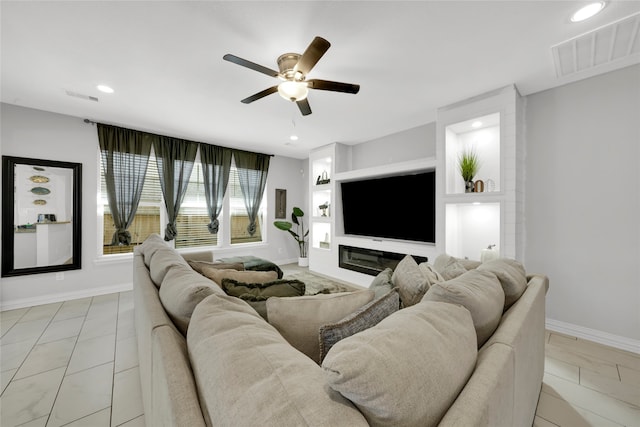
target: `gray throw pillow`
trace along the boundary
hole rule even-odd
[[[232,263],[222,262],[216,261],[212,262],[193,260],[187,260],[188,264],[197,272],[204,275],[204,268],[229,269],[240,271],[244,271],[244,265],[241,263]]]
[[[447,254],[440,254],[435,260],[433,266],[436,271],[446,280],[450,280],[455,278],[467,272],[468,271],[464,264],[458,259],[454,257]]]
[[[399,310],[399,294],[395,288],[381,297],[372,301],[346,317],[335,323],[324,325],[320,327],[320,363],[322,361],[330,349],[338,342],[343,339],[374,326],[391,314]]]
[[[374,278],[369,287],[369,289],[373,290],[375,294],[375,298],[379,298],[388,293],[394,288],[392,281],[393,270],[390,268],[386,268],[382,271]]]
[[[414,258],[410,255],[406,255],[397,265],[392,276],[392,282],[394,286],[398,288],[400,297],[403,307],[408,307],[417,303],[420,301],[429,288],[429,280],[422,272]]]
[[[506,310],[517,301],[524,292],[527,286],[526,272],[524,266],[519,262],[513,259],[501,258],[486,262],[479,266],[477,270],[485,271],[489,271],[495,274],[499,280],[502,286],[505,295],[504,310]]]

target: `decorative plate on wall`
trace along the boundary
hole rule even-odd
[[[47,204],[46,200],[41,199],[37,199],[33,201],[33,204],[36,205],[45,205]]]
[[[33,194],[42,195],[46,195],[51,193],[52,192],[48,189],[43,187],[35,187],[30,190]]]
[[[37,183],[47,183],[51,180],[48,177],[40,175],[34,175],[29,178],[32,182]]]

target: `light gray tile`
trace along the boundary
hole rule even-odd
[[[0,372],[0,395],[2,394],[10,382],[17,371],[17,369],[10,369],[12,370],[8,370]]]
[[[48,419],[48,414],[47,416],[41,417],[37,419],[20,425],[19,427],[45,427]]]
[[[621,427],[623,426],[578,406],[570,403],[565,400],[543,392],[540,396],[537,411],[537,415],[545,420],[562,427]]]
[[[36,345],[30,353],[16,374],[14,379],[19,379],[43,372],[62,367],[66,367],[71,357],[76,341],[75,337],[64,339],[48,343]]]
[[[118,293],[114,294],[110,294],[93,297],[92,301],[86,316],[87,319],[92,319],[100,317],[104,317],[115,316],[118,310]]]
[[[91,297],[87,298],[77,299],[75,300],[65,301],[60,309],[55,316],[53,320],[57,321],[86,316],[88,310],[90,306],[92,298]]]
[[[111,425],[114,427],[138,417],[144,413],[143,405],[142,401],[140,380],[138,367],[117,373],[114,378],[112,410],[112,418]]]
[[[5,426],[10,426],[17,425],[38,419],[48,414],[51,410],[58,390],[64,374],[65,368],[59,368],[19,380],[11,382],[0,399],[0,403],[2,410],[0,417],[0,425]]]
[[[55,315],[59,309],[62,305],[62,302],[47,304],[31,307],[26,314],[22,317],[21,322],[31,321],[38,320],[51,320]]]
[[[545,359],[545,364],[544,371],[550,374],[555,375],[573,382],[577,384],[579,383],[580,374],[580,368],[576,366],[560,360],[547,356]]]
[[[118,341],[132,337],[136,336],[135,325],[134,311],[126,311],[124,312],[120,312],[118,316],[117,333],[117,339]]]
[[[533,427],[559,427],[558,425],[544,419],[539,416],[535,416],[534,420]]]
[[[592,414],[596,414],[604,419],[611,420],[620,425],[629,426],[640,426],[640,407],[618,400],[605,394],[601,393],[549,374],[545,374],[544,377],[542,390],[546,393],[553,395],[569,403],[572,408],[580,408]],[[549,417],[542,415],[545,419],[550,420]]]
[[[145,422],[144,415],[142,415],[130,421],[124,423],[119,426],[120,427],[144,427],[146,426]]]
[[[32,338],[32,339],[9,344],[3,344],[0,348],[0,370],[5,371],[19,368],[29,354],[36,342],[36,338]]]
[[[110,425],[111,408],[107,408],[85,417],[84,417],[65,425],[65,427],[109,427]]]
[[[108,363],[65,376],[54,404],[47,427],[57,427],[82,418],[107,408],[111,405],[113,377],[113,363]]]
[[[68,366],[67,375],[110,362],[114,362],[115,352],[115,334],[93,338],[83,341],[78,341]]]
[[[29,307],[17,309],[12,310],[8,310],[0,312],[0,323],[7,321],[17,321],[25,315],[29,309]]]
[[[24,321],[18,322],[4,335],[0,341],[2,345],[14,343],[22,341],[38,340],[49,323],[51,319],[43,319],[45,320]]]
[[[618,366],[618,368],[621,380],[624,383],[634,385],[640,387],[640,371],[628,368],[624,366]]]
[[[640,383],[632,384],[621,382],[585,369],[580,369],[580,384],[583,386],[602,393],[614,398],[631,404],[640,407]]]
[[[106,335],[116,334],[116,330],[117,318],[114,316],[104,316],[102,317],[95,317],[90,319],[86,319],[79,336],[79,341],[83,341],[89,339]]]
[[[79,334],[84,320],[83,316],[74,318],[57,321],[50,323],[40,338],[38,342],[40,344],[72,337],[76,338]]]
[[[115,371],[116,373],[138,366],[138,362],[137,341],[135,336],[129,338],[117,341],[116,344]]]

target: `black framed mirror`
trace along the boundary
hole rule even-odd
[[[81,265],[81,194],[82,164],[67,162],[7,156],[2,156],[2,247],[1,276],[5,277],[80,269]]]

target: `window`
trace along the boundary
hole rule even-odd
[[[210,234],[208,228],[209,220],[204,189],[204,179],[198,155],[196,160],[176,223],[178,234],[175,240],[175,248],[182,248],[224,245],[223,230],[228,227],[229,245],[262,242],[262,226],[266,209],[266,197],[264,197],[259,213],[254,236],[249,235],[247,228],[249,221],[235,166],[233,161],[222,212],[219,218],[220,226],[218,234]],[[166,224],[166,215],[155,156],[152,149],[140,203],[129,231],[132,237],[131,245],[123,246],[111,246],[112,236],[115,231],[106,194],[106,186],[101,162],[98,157],[101,188],[99,207],[102,213],[103,235],[102,255],[108,255],[132,252],[134,247],[142,243],[151,234],[155,233],[163,235]],[[230,215],[224,215],[225,210]]]

